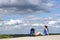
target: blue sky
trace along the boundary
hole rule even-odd
[[[35,28],[36,32],[42,31],[43,29],[44,24],[46,24],[48,26],[49,32],[50,33],[60,33],[60,0],[0,0],[0,34],[27,34],[31,31],[30,30],[32,27]]]

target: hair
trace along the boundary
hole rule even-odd
[[[36,31],[35,30],[34,28],[31,28],[31,32],[32,30]]]
[[[47,28],[46,24],[45,27],[46,28]]]
[[[45,24],[45,27],[48,31],[48,28]]]

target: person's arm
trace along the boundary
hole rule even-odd
[[[49,34],[48,31],[48,29],[46,29],[47,33],[47,36]]]

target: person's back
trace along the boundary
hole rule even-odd
[[[44,26],[43,35],[47,35],[48,33],[48,29],[46,25]]]
[[[46,29],[43,30],[43,35],[46,35],[47,33]]]
[[[31,28],[30,33],[30,35],[34,35],[35,31],[35,29],[33,28]]]

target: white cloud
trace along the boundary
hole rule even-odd
[[[47,25],[53,27],[60,28],[60,19],[56,19],[58,20],[52,20],[48,21]]]
[[[60,26],[57,25],[56,28],[60,28]]]
[[[49,7],[53,7],[55,5],[50,3],[49,3],[45,4]]]
[[[1,26],[3,24],[1,23],[0,23]]]
[[[32,26],[40,26],[40,24],[32,24]]]
[[[28,24],[23,24],[23,26],[28,26]]]
[[[23,23],[23,26],[31,26],[31,23]]]
[[[47,23],[51,25],[56,24],[56,21],[50,21]]]
[[[42,26],[43,27],[44,26],[44,23],[43,22],[46,22],[46,21],[44,21],[45,19],[50,19],[50,20],[48,20],[47,25],[50,30],[51,27],[53,31],[54,28],[56,29],[56,28],[60,28],[60,19],[57,19],[55,20],[53,19],[53,17],[50,18],[49,16],[48,18],[43,18],[41,19],[42,20],[42,23],[40,21],[36,23],[36,22],[35,23],[31,19],[32,23],[31,22],[26,22],[30,20],[19,20],[19,19],[14,20],[14,19],[10,19],[9,21],[4,21],[4,27],[0,27],[0,30],[3,31],[7,33],[9,31],[13,33],[13,32],[16,32],[16,31],[20,32],[22,30],[23,31],[23,29],[26,31],[29,29],[30,32],[30,28],[32,28],[33,25],[35,28],[38,29],[38,27]],[[34,18],[35,16],[32,15],[32,16]],[[13,32],[11,30],[13,30]],[[30,17],[30,16],[29,16]],[[36,20],[36,19],[35,19]],[[42,19],[43,19],[43,20]],[[16,24],[17,24],[17,25]],[[40,30],[40,29],[39,29]],[[2,32],[3,33],[3,32]]]
[[[15,20],[11,19],[11,20],[5,22],[4,24],[7,25],[14,25],[19,24],[24,22],[21,20]]]
[[[28,20],[39,20],[41,18],[34,16],[36,15],[30,15],[25,18]]]
[[[35,24],[31,24],[31,26],[43,26],[45,24],[37,23],[33,23]]]

